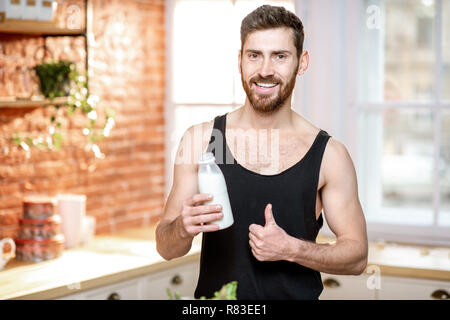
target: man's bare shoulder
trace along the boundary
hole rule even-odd
[[[201,154],[201,153],[205,152],[208,146],[214,122],[214,120],[211,120],[192,125],[186,130],[181,139],[177,156],[177,164],[196,164]]]
[[[324,175],[327,183],[334,179],[340,178],[344,176],[351,177],[355,174],[355,170],[353,162],[351,157],[345,145],[337,139],[330,137],[325,148],[324,155],[323,153],[322,167],[324,171]]]
[[[203,122],[193,125],[189,128],[190,133],[193,137],[193,141],[196,145],[197,146],[201,146],[201,150],[206,151],[211,135],[214,123],[214,119],[211,119],[213,120]]]
[[[198,123],[190,126],[186,131],[186,133],[189,132],[189,134],[194,134],[194,132],[204,131],[208,131],[209,129],[209,133],[211,133],[214,122],[214,119],[211,119],[213,120]]]

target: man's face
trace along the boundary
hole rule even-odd
[[[294,88],[297,73],[299,65],[299,61],[293,39],[292,29],[287,28],[277,28],[253,32],[248,35],[241,52],[240,57],[240,64],[241,78],[244,90],[251,104],[256,111],[263,113],[270,113],[279,109],[290,97]]]

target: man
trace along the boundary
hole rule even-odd
[[[344,145],[310,123],[291,109],[291,100],[296,78],[304,74],[308,67],[309,55],[303,48],[303,25],[298,17],[283,8],[264,5],[251,13],[242,21],[239,61],[242,82],[247,98],[242,107],[204,123],[189,128],[181,140],[175,165],[173,185],[166,204],[163,217],[156,230],[157,250],[167,260],[185,255],[190,250],[193,238],[201,232],[203,237],[200,271],[195,297],[210,297],[224,284],[234,280],[238,282],[237,299],[317,299],[323,288],[319,272],[358,275],[364,271],[367,263],[367,239],[364,215],[358,198],[356,174],[351,158]],[[218,160],[233,160],[217,162],[225,177],[235,224],[220,231],[214,222],[222,217],[221,210],[208,195],[198,193],[196,160],[203,151],[212,151]],[[268,130],[277,132],[266,141],[252,142],[235,147],[231,137],[236,130],[256,130],[259,139]],[[322,208],[330,228],[337,237],[334,244],[319,244],[314,241],[323,222]],[[267,162],[262,156],[258,162],[245,160],[258,158],[269,146],[278,146]],[[176,161],[193,150],[193,162]],[[197,130],[204,132],[202,139],[190,140]]]

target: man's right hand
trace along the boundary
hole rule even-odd
[[[221,219],[223,216],[221,204],[212,204],[204,205],[204,202],[212,201],[212,195],[202,193],[200,194],[195,194],[183,202],[183,208],[178,220],[180,228],[180,236],[183,238],[193,238],[201,232],[211,232],[219,230],[219,226],[211,222]]]

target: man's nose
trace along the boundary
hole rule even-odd
[[[265,59],[263,60],[260,68],[259,73],[261,77],[267,77],[273,75],[274,73],[272,62],[270,58],[269,59]]]

